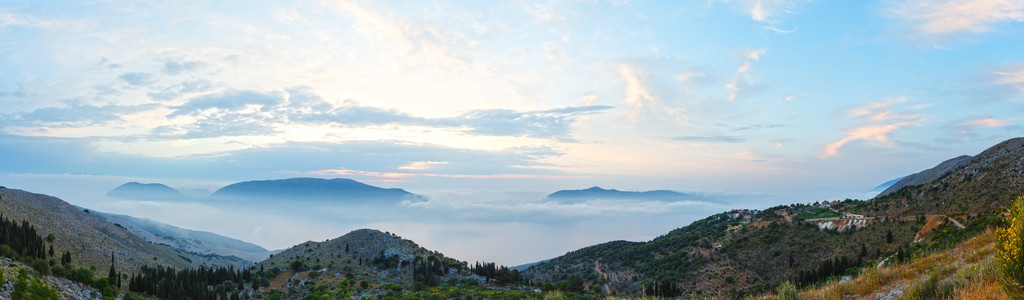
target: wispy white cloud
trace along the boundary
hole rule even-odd
[[[653,94],[649,86],[644,83],[642,70],[630,64],[620,64],[618,70],[618,74],[625,83],[625,96],[623,103],[628,110],[627,113],[630,121],[636,124],[651,115],[664,115],[675,121],[680,123],[685,121],[684,109],[671,107],[667,105],[661,100]]]
[[[783,16],[797,13],[800,6],[813,3],[813,0],[724,0],[723,2],[735,4],[749,16],[752,20],[768,24],[767,29],[781,33],[790,33],[796,30],[785,30],[779,29],[776,25],[781,24]]]
[[[1008,22],[1024,22],[1024,2],[1015,0],[907,0],[898,2],[888,8],[888,12],[911,23],[916,33],[932,37],[947,37],[962,34],[974,34],[992,31],[997,24]]]
[[[414,24],[391,17],[360,5],[351,1],[341,0],[323,0],[322,2],[336,10],[352,18],[364,35],[371,39],[384,38],[392,41],[400,45],[405,59],[420,65],[428,65],[442,70],[466,68],[466,64],[462,58],[448,49],[446,45],[472,46],[476,44],[468,35],[449,31],[429,24]]]
[[[847,110],[846,115],[861,120],[863,124],[845,132],[846,137],[834,142],[827,144],[819,158],[825,159],[838,156],[840,148],[853,141],[862,140],[874,141],[884,143],[889,146],[897,146],[889,138],[892,133],[898,129],[911,126],[919,126],[924,117],[914,111],[927,107],[927,105],[917,105],[903,110],[895,107],[909,100],[904,97],[896,97],[868,103],[864,105]]]
[[[432,168],[436,166],[448,164],[448,161],[415,161],[406,165],[398,167],[399,170],[427,170]]]
[[[680,87],[683,91],[692,92],[700,88],[699,82],[708,77],[708,75],[706,72],[697,70],[688,70],[679,73],[675,78],[679,81]]]
[[[993,83],[999,85],[1009,86],[1024,94],[1024,63],[1016,63],[1014,64],[1008,64],[1000,70],[992,71],[992,74],[997,77]]]
[[[1015,118],[1001,119],[997,119],[990,116],[985,116],[983,117],[975,117],[951,122],[945,126],[950,129],[954,135],[966,140],[973,140],[977,135],[977,130],[985,128],[1006,127],[1014,124]]]
[[[736,99],[746,85],[749,85],[750,80],[749,75],[754,63],[758,62],[766,52],[766,49],[760,48],[762,49],[747,49],[742,52],[743,62],[738,68],[734,76],[730,80],[726,82],[725,87],[730,93],[727,99],[730,102]]]
[[[84,27],[89,23],[82,21],[64,20],[60,19],[46,18],[23,14],[18,14],[7,12],[0,12],[0,28],[5,27],[26,27],[48,29],[57,29],[80,28]]]

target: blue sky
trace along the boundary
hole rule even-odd
[[[1024,3],[1006,0],[794,1],[781,0],[715,1],[580,1],[452,2],[308,1],[206,1],[50,3],[11,1],[0,2],[0,163],[9,181],[26,182],[26,178],[76,178],[140,179],[213,189],[233,181],[307,176],[351,178],[378,185],[446,195],[484,191],[549,193],[555,190],[598,186],[630,190],[662,189],[727,194],[786,195],[746,204],[756,206],[858,196],[876,185],[963,154],[973,155],[1004,139],[1018,136],[1024,107]],[[689,223],[693,217],[654,226],[635,239]],[[265,242],[276,247],[291,241]]]

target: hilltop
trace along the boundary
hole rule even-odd
[[[153,201],[160,200],[181,200],[187,198],[181,192],[175,189],[159,183],[151,183],[145,184],[137,182],[128,182],[107,192],[107,196],[124,199]]]
[[[563,190],[557,191],[547,196],[548,199],[564,202],[583,202],[589,200],[650,200],[671,201],[688,200],[697,198],[695,196],[668,190],[640,191],[622,191],[614,189],[605,189],[595,186],[586,189],[578,190]]]
[[[292,178],[290,179],[248,181],[231,184],[220,189],[211,195],[210,199],[219,200],[277,201],[327,201],[356,204],[392,204],[407,200],[418,200],[419,196],[397,188],[382,188],[365,184],[354,180],[341,178],[331,179],[307,178]]]

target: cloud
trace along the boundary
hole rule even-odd
[[[819,157],[823,159],[838,156],[841,148],[847,144],[859,140],[865,140],[881,142],[891,146],[897,145],[889,140],[891,133],[900,128],[920,125],[924,117],[912,111],[927,107],[927,105],[920,105],[901,110],[893,108],[908,99],[901,97],[896,97],[868,103],[862,106],[851,108],[846,112],[849,116],[862,121],[862,125],[845,131],[846,137],[825,146],[823,152]]]
[[[1011,87],[1015,89],[1020,93],[1024,93],[1024,63],[1018,63],[1014,64],[1009,64],[1000,70],[992,71],[992,74],[997,77],[993,83],[999,85],[1003,85]]]
[[[397,44],[402,51],[402,58],[418,65],[426,65],[441,69],[462,69],[465,65],[462,59],[447,48],[448,45],[471,46],[477,44],[468,35],[458,32],[450,32],[443,29],[425,24],[410,24],[371,10],[350,1],[340,0],[322,0],[321,2],[339,12],[351,17],[356,24],[356,29],[369,39],[384,39],[392,41]]]
[[[178,84],[171,85],[158,90],[147,93],[150,98],[157,100],[169,100],[176,99],[184,95],[205,92],[210,90],[218,86],[216,83],[202,79],[190,81],[185,81]]]
[[[932,37],[947,37],[962,34],[977,34],[991,31],[995,25],[1008,22],[1024,22],[1024,2],[1013,0],[947,0],[943,1],[929,0],[907,0],[899,2],[889,7],[888,12],[911,23],[913,28],[917,33]]]
[[[398,167],[397,169],[402,170],[426,170],[431,169],[435,166],[448,164],[448,161],[415,161],[406,165]]]
[[[749,87],[750,83],[749,75],[754,63],[758,62],[762,56],[766,53],[766,49],[748,49],[742,52],[743,62],[738,68],[734,76],[725,84],[725,88],[729,90],[730,93],[727,99],[730,102],[736,99],[740,94],[744,88]]]
[[[632,65],[626,64],[620,64],[618,74],[626,84],[625,89],[625,96],[623,103],[628,110],[627,114],[631,122],[635,124],[645,119],[650,115],[658,115],[670,118],[675,121],[680,123],[685,120],[684,109],[670,107],[654,96],[650,89],[642,80],[643,73]]]
[[[677,141],[690,142],[700,142],[723,143],[741,143],[746,141],[746,139],[741,137],[731,136],[682,136],[678,137],[673,137],[672,139]]]
[[[702,71],[692,70],[684,71],[679,73],[676,77],[680,84],[680,89],[688,92],[692,92],[700,88],[700,82],[708,77],[707,73]]]
[[[787,127],[787,125],[781,124],[769,123],[764,124],[756,124],[745,126],[737,127],[725,126],[730,128],[730,131],[739,131],[754,130],[765,129],[780,128]]]
[[[977,137],[976,130],[984,128],[1004,127],[1013,125],[1014,118],[1006,119],[995,119],[988,116],[983,117],[977,117],[951,122],[945,126],[950,129],[954,135],[966,140],[970,140]]]
[[[500,109],[494,110],[480,110],[472,111],[454,118],[432,120],[427,123],[450,124],[469,127],[473,133],[488,135],[509,136],[523,136],[543,138],[553,138],[566,141],[571,140],[570,130],[574,119],[579,116],[594,114],[614,108],[610,106],[594,105],[590,106],[567,107],[556,109],[536,111],[517,111]]]
[[[194,98],[182,105],[173,107],[176,110],[169,116],[171,117],[196,114],[211,109],[215,109],[233,111],[255,106],[262,110],[266,110],[283,102],[281,93],[272,92],[268,93],[263,93],[252,91],[229,91],[218,94],[210,95],[206,95]]]
[[[67,29],[82,28],[86,26],[86,22],[66,20],[41,18],[34,16],[22,14],[17,14],[6,12],[0,12],[0,28],[7,27],[23,27],[47,29]]]
[[[752,20],[763,23],[770,24],[766,28],[782,33],[788,33],[793,31],[781,30],[773,25],[782,23],[782,16],[797,13],[797,9],[802,5],[814,2],[811,0],[724,0],[721,2],[730,3],[734,3],[740,7]]]
[[[124,81],[131,85],[136,86],[147,86],[155,82],[156,78],[154,74],[141,72],[131,72],[129,73],[122,74],[119,78]]]
[[[163,72],[170,75],[176,75],[185,72],[190,72],[198,70],[207,65],[200,61],[169,61],[164,64]]]
[[[0,125],[7,126],[41,126],[64,127],[75,127],[95,125],[117,120],[121,120],[124,116],[157,108],[158,106],[154,104],[130,105],[107,105],[101,106],[69,104],[63,107],[49,107],[37,109],[29,112],[20,112],[9,114],[0,114]]]

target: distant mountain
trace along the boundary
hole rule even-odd
[[[561,190],[553,193],[547,196],[548,199],[564,202],[584,202],[588,200],[655,200],[668,201],[695,200],[700,197],[692,195],[666,190],[642,191],[622,191],[614,189],[605,189],[595,186],[590,188],[579,190]]]
[[[117,269],[122,272],[135,272],[142,265],[160,265],[178,268],[206,266],[240,266],[248,263],[240,259],[213,255],[200,255],[148,242],[130,232],[121,226],[111,223],[93,214],[88,210],[81,210],[58,198],[15,189],[0,188],[0,213],[6,218],[19,221],[28,221],[44,236],[52,234],[54,238],[54,249],[57,256],[66,251],[72,253],[72,265],[88,268],[94,266],[100,270],[109,266],[111,253],[115,253]]]
[[[526,270],[533,266],[549,261],[551,260],[549,259],[545,259],[547,260],[543,260],[536,262],[530,263],[509,267],[509,269],[513,270],[517,270],[521,272]]]
[[[398,203],[404,200],[418,200],[419,196],[397,188],[382,188],[369,185],[348,179],[291,178],[292,179],[250,181],[241,182],[229,185],[214,192],[209,198],[216,200],[253,200],[276,201],[336,201],[340,203],[359,204],[391,204]]]
[[[129,231],[147,241],[158,244],[163,244],[179,250],[201,254],[213,254],[223,256],[235,256],[251,262],[257,262],[267,259],[271,252],[257,245],[208,232],[190,230],[177,227],[164,223],[152,220],[123,215],[111,214],[92,211],[91,213],[110,222],[123,227]]]
[[[186,198],[181,192],[175,189],[159,183],[150,183],[146,184],[137,182],[128,182],[109,191],[107,196],[118,198],[134,200],[149,200],[153,201],[166,200],[182,200]]]
[[[880,193],[886,189],[890,187],[901,180],[907,176],[902,176],[883,183],[875,187],[868,192],[871,192]]]
[[[903,187],[922,184],[935,180],[970,161],[972,157],[967,155],[963,155],[942,162],[936,166],[932,168],[906,176],[886,188],[880,193],[876,197],[884,196],[898,190]]]

